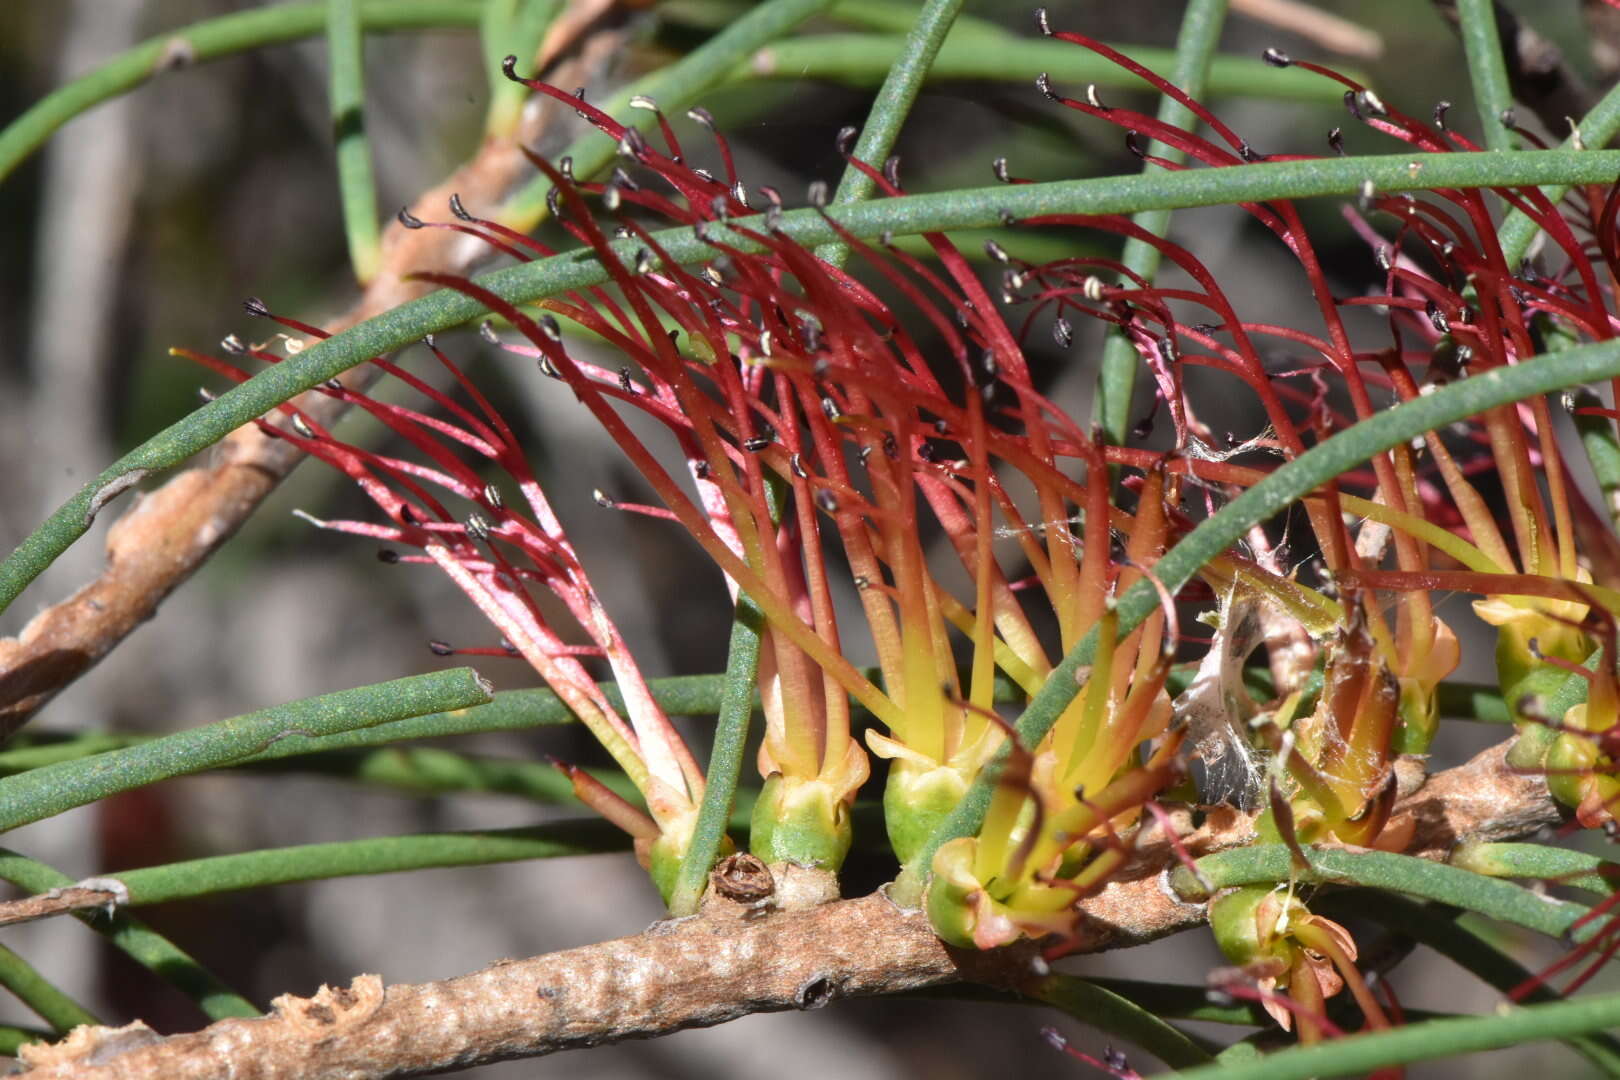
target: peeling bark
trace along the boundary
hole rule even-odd
[[[384,986],[376,975],[359,975],[347,989],[323,988],[311,999],[282,996],[265,1018],[224,1020],[193,1033],[161,1038],[138,1023],[120,1029],[82,1027],[58,1044],[25,1046],[20,1055],[38,1080],[326,1080],[412,1076],[722,1023],[751,1013],[821,1007],[838,998],[890,994],[964,980],[1014,990],[1040,974],[1030,945],[982,953],[952,949],[937,940],[921,912],[900,910],[882,894],[775,913],[725,898],[716,887],[699,916],[658,923],[641,935],[524,960],[503,962],[479,972],[428,984]],[[1411,854],[1442,859],[1461,841],[1523,836],[1561,819],[1542,779],[1511,771],[1499,746],[1454,769],[1435,775],[1398,805],[1394,816],[1416,819]],[[1160,882],[1177,857],[1161,825],[1143,831],[1136,857],[1120,877],[1082,905],[1080,953],[1144,943],[1203,923],[1204,906],[1178,901]],[[1185,810],[1169,818],[1185,850],[1194,857],[1252,840],[1253,816],[1218,807],[1194,830]]]

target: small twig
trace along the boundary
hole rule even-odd
[[[0,925],[11,925],[78,911],[102,910],[110,916],[117,908],[129,902],[129,891],[116,878],[90,878],[68,887],[53,889],[45,893],[8,902],[0,902]]]
[[[900,993],[964,980],[1017,990],[1037,975],[1027,948],[978,953],[949,949],[936,938],[922,912],[901,910],[881,894],[764,916],[711,890],[713,897],[698,916],[661,923],[637,936],[496,966],[432,984],[384,986],[378,976],[362,975],[346,988],[324,988],[309,1000],[285,996],[261,1019],[220,1021],[198,1032],[161,1038],[139,1024],[120,1029],[82,1027],[60,1044],[21,1049],[33,1077],[82,1080],[213,1080],[250,1074],[261,1080],[408,1076],[711,1025],[756,1012],[817,1008],[839,997]],[[1499,746],[1456,768],[1438,774],[1396,808],[1395,816],[1412,815],[1418,822],[1410,854],[1440,859],[1463,839],[1527,835],[1561,817],[1542,780],[1513,773]],[[1120,879],[1082,903],[1080,953],[1147,942],[1203,923],[1204,906],[1180,902],[1161,888],[1160,873],[1177,860],[1172,844],[1162,835],[1143,845]],[[1253,818],[1225,807],[1178,841],[1196,857],[1250,841]]]

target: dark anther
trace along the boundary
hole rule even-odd
[[[851,155],[855,140],[859,133],[859,129],[854,126],[846,125],[839,130],[835,139],[835,146],[840,156],[847,157]]]
[[[230,334],[221,340],[220,346],[227,354],[238,355],[244,354],[248,349],[245,344],[236,334]]]
[[[519,655],[519,650],[516,645],[506,638],[502,638],[500,642],[500,647],[507,653],[514,656]]]
[[[455,651],[454,647],[448,643],[440,640],[431,640],[427,643],[431,652],[436,656],[445,657],[454,655]]]
[[[1207,336],[1217,333],[1221,328],[1220,324],[1204,323],[1194,324],[1188,329],[1192,332]]]
[[[1446,115],[1452,106],[1452,102],[1446,100],[1442,100],[1435,105],[1433,112],[1433,117],[1435,125],[1443,131],[1446,130]]]
[[[1128,151],[1138,158],[1146,158],[1146,151],[1140,146],[1138,132],[1134,130],[1127,130],[1125,137],[1125,145]]]
[[[937,460],[939,452],[931,442],[925,441],[919,443],[916,452],[918,458],[923,461],[931,463]]]
[[[553,315],[546,313],[540,318],[540,324],[547,337],[553,341],[560,341],[562,336],[559,324]]]
[[[431,333],[423,335],[423,343],[431,350],[436,350],[436,336]]]
[[[464,221],[471,221],[475,220],[474,216],[469,213],[465,208],[460,198],[459,193],[453,193],[449,198],[449,206],[454,216]]]
[[[554,187],[547,191],[546,202],[548,212],[554,217],[560,216],[561,208],[561,189]]]
[[[885,161],[883,167],[883,174],[888,183],[895,188],[901,187],[900,171],[901,159],[899,155],[890,155]]]
[[[1364,118],[1360,110],[1357,91],[1348,90],[1344,92],[1343,99],[1345,106],[1355,119],[1359,121],[1364,121]]]
[[[593,489],[593,499],[597,505],[603,508],[610,509],[614,508],[617,504],[614,500],[599,489]]]
[[[573,171],[574,161],[571,155],[564,155],[557,163],[558,170],[565,179],[574,180],[574,175]]]
[[[1263,161],[1267,158],[1267,155],[1257,152],[1244,140],[1239,147],[1239,156],[1243,161],[1251,163]]]
[[[625,191],[635,192],[640,190],[640,185],[621,167],[615,166],[609,177],[609,183]]]
[[[1035,10],[1035,17],[1037,26],[1043,35],[1051,37],[1052,31],[1049,23],[1047,10],[1043,7]]]
[[[378,561],[390,565],[397,564],[400,560],[400,555],[391,549],[381,548],[376,553]]]
[[[993,239],[984,241],[984,249],[987,255],[994,260],[1001,263],[1006,264],[1010,262],[1010,258],[1003,248],[995,241]]]
[[[726,195],[715,195],[710,202],[710,210],[713,217],[721,221],[726,221],[729,216],[729,209]]]
[[[621,366],[619,369],[619,383],[622,391],[627,394],[632,394],[636,392],[636,387],[631,377],[631,373],[628,366]]]
[[[399,517],[401,522],[407,525],[415,525],[418,521],[415,513],[408,504],[402,504],[399,509]]]
[[[1126,1072],[1129,1068],[1128,1059],[1123,1052],[1110,1046],[1105,1048],[1102,1059],[1106,1067],[1119,1072]]]
[[[809,184],[807,192],[807,199],[811,206],[818,208],[824,208],[827,204],[829,192],[827,182],[818,179]]]
[[[899,460],[899,455],[898,442],[895,436],[892,432],[885,432],[883,437],[882,444],[885,455],[892,460]]]
[[[256,297],[248,297],[243,302],[243,306],[248,314],[257,317],[270,317],[270,311],[262,300]]]
[[[779,202],[773,202],[765,209],[765,224],[768,231],[775,232],[779,231],[783,210]]]
[[[1001,224],[1005,227],[1010,227],[1018,224],[1018,219],[1008,208],[1000,208],[998,211],[998,218]]]
[[[706,109],[700,106],[689,109],[687,113],[688,117],[712,132],[715,128],[714,116]]]
[[[1135,425],[1132,430],[1132,436],[1137,439],[1144,439],[1153,432],[1155,415],[1151,413]]]
[[[1516,127],[1516,113],[1514,109],[1508,108],[1501,111],[1499,115],[1499,121],[1504,127],[1511,128]]]
[[[1372,89],[1363,89],[1356,94],[1359,105],[1369,114],[1376,117],[1384,117],[1388,115],[1388,110],[1378,95]]]
[[[653,258],[649,249],[641,248],[636,253],[634,263],[634,274],[643,275],[649,272],[653,266]]]
[[[1060,348],[1068,348],[1072,346],[1074,337],[1072,326],[1067,319],[1060,317],[1054,320],[1052,327],[1053,339]]]
[[[482,492],[484,503],[494,510],[501,510],[504,506],[504,499],[499,488],[495,484],[491,483],[485,486]]]
[[[504,75],[510,80],[518,82],[526,81],[516,74],[516,69],[517,57],[514,55],[508,55],[503,60],[501,64],[501,69]]]
[[[563,378],[560,372],[549,358],[543,355],[538,358],[538,366],[540,371],[548,377],[559,380]]]
[[[325,381],[322,385],[326,390],[334,392],[339,392],[343,390],[343,384],[335,377]]]
[[[822,410],[827,419],[835,422],[842,417],[842,412],[835,399],[829,396],[824,396],[820,400]]]
[[[711,467],[708,461],[704,460],[696,460],[692,466],[692,472],[695,478],[701,480],[707,480],[711,474]]]
[[[992,169],[993,173],[999,182],[1005,183],[1009,183],[1011,179],[1008,170],[1008,163],[1006,157],[996,157],[992,163]]]
[[[838,508],[838,498],[830,489],[819,489],[815,496],[816,505],[823,511],[830,514],[836,512]]]
[[[1038,90],[1049,99],[1055,99],[1056,95],[1052,89],[1049,74],[1045,72],[1041,72],[1036,78],[1035,83]]]
[[[743,448],[752,453],[757,453],[769,448],[772,444],[772,439],[765,437],[754,437],[744,441]]]
[[[500,345],[501,343],[491,321],[485,320],[479,324],[479,334],[485,341],[493,345]]]
[[[469,514],[465,520],[464,525],[465,532],[469,539],[476,541],[488,541],[491,531],[490,523],[480,514],[475,511]]]
[[[789,463],[792,474],[797,478],[802,479],[808,479],[808,474],[803,466],[801,454],[796,452],[790,455]]]
[[[1337,155],[1344,156],[1343,138],[1341,128],[1335,127],[1329,132],[1328,139],[1329,145]]]
[[[747,189],[741,180],[738,180],[731,189],[731,193],[734,200],[746,209],[752,209],[748,200]]]
[[[576,86],[573,96],[582,103],[586,101],[586,88],[583,86]],[[576,109],[576,115],[583,119],[587,118],[585,114],[581,111]]]
[[[1293,62],[1290,56],[1285,52],[1274,47],[1265,49],[1262,54],[1262,58],[1268,65],[1279,68],[1285,68],[1291,66]]]
[[[1437,333],[1446,334],[1450,332],[1450,324],[1445,314],[1436,301],[1431,299],[1426,302],[1425,307],[1426,314]]]
[[[409,208],[402,206],[397,215],[397,219],[402,226],[413,230],[423,228],[426,224],[410,212]]]

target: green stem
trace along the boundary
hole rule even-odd
[[[756,696],[764,615],[746,594],[739,595],[732,625],[725,682],[716,725],[715,738],[706,772],[706,788],[690,843],[682,859],[668,908],[673,915],[680,916],[696,913],[706,887],[708,874],[714,865],[732,813],[746,750],[748,733]]]
[[[1506,122],[1506,115],[1512,112],[1513,102],[1503,49],[1499,38],[1494,9],[1494,0],[1457,0],[1461,36],[1480,120],[1485,148],[1494,151],[1507,150],[1513,147],[1513,135]]]
[[[1533,152],[1427,155],[1415,171],[1411,155],[1273,162],[1154,175],[1142,175],[984,188],[911,196],[851,205],[840,212],[841,223],[854,235],[862,238],[1000,225],[1004,212],[1022,220],[1049,214],[1099,214],[1355,193],[1366,180],[1385,193],[1431,188],[1610,182],[1620,170],[1620,152]],[[86,531],[99,505],[150,472],[174,466],[293,396],[367,359],[482,316],[482,306],[456,291],[441,290],[359,324],[251,377],[135,449],[74,495],[0,565],[0,609],[8,605],[64,549]],[[607,274],[594,258],[571,252],[479,276],[478,283],[512,302],[521,303],[603,282]],[[784,213],[779,227],[807,247],[839,238],[814,210]],[[685,263],[706,261],[714,252],[685,226],[655,234],[672,259]],[[639,242],[625,240],[618,249],[625,260],[633,262]],[[755,230],[764,226],[758,217],[741,220]]]
[[[1189,533],[1154,566],[1156,581],[1141,580],[1117,599],[1118,634],[1127,634],[1160,605],[1158,587],[1175,594],[1210,560],[1238,541],[1252,526],[1291,506],[1306,494],[1384,450],[1487,409],[1588,382],[1620,375],[1620,343],[1597,343],[1537,357],[1510,368],[1495,369],[1450,384],[1435,393],[1379,413],[1326,440],[1267,475]],[[1092,662],[1098,638],[1095,628],[1061,660],[1016,724],[1017,737],[1027,748],[1037,745],[1078,692],[1077,671]],[[948,839],[975,834],[982,822],[999,767],[984,769],[945,824],[904,870],[894,889],[901,903],[913,903],[919,896],[935,850]]]
[[[936,58],[963,5],[963,0],[927,0],[888,70],[852,154],[857,160],[881,169],[893,151],[905,121]],[[833,206],[841,207],[865,201],[875,193],[877,185],[872,178],[852,165],[847,165],[833,199]],[[832,243],[818,248],[816,256],[842,269],[849,254],[846,244]]]
[[[967,27],[960,22],[940,51],[928,73],[926,82],[981,81],[1028,83],[1036,72],[1046,72],[1054,82],[1079,85],[1094,84],[1100,89],[1139,90],[1141,79],[1100,56],[1066,42],[999,35],[988,42],[983,35],[963,33]],[[779,41],[761,49],[729,72],[726,83],[735,84],[761,78],[833,80],[864,88],[881,82],[908,40],[900,34],[835,33],[810,35]],[[1339,103],[1343,86],[1298,68],[1278,69],[1254,59],[1232,56],[1212,56],[1202,98],[1244,97],[1312,104]],[[1115,43],[1113,47],[1152,70],[1161,73],[1174,71],[1176,54],[1170,50]],[[1351,78],[1367,78],[1348,71]]]
[[[267,46],[297,41],[320,33],[326,21],[326,3],[289,3],[266,6],[196,23],[151,38],[47,95],[0,131],[0,180],[7,176],[66,122],[100,103],[131,90],[173,68],[201,63]],[[483,0],[362,0],[359,13],[362,27],[368,32],[470,27],[477,26]]]
[[[1388,1031],[1345,1036],[1311,1046],[1288,1049],[1252,1061],[1228,1062],[1165,1075],[1179,1080],[1306,1080],[1310,1078],[1363,1075],[1380,1068],[1542,1041],[1591,1034],[1620,1024],[1620,992],[1576,1000],[1533,1006],[1485,1016],[1433,1020]]]
[[[1213,889],[1288,881],[1353,885],[1401,893],[1445,904],[1560,939],[1590,910],[1584,906],[1541,896],[1515,884],[1416,857],[1376,851],[1358,852],[1304,848],[1308,869],[1294,869],[1289,848],[1281,844],[1266,844],[1209,855],[1196,862],[1208,886],[1199,883],[1185,866],[1171,871],[1170,886],[1188,903],[1205,900]],[[1600,923],[1586,923],[1572,934],[1580,941],[1603,929]]]
[[[109,920],[101,911],[75,912],[74,916],[108,938],[113,945],[194,1000],[210,1020],[259,1016],[262,1010],[231,989],[189,955],[126,912],[118,911]],[[75,881],[49,865],[0,848],[0,877],[33,894],[73,885]]]
[[[465,708],[490,701],[488,685],[470,668],[457,668],[320,696],[225,720],[86,759],[58,763],[0,780],[0,833],[115,794],[169,778],[237,762],[268,750],[287,737],[315,738],[450,708]]]
[[[581,819],[525,827],[392,836],[303,845],[200,858],[126,871],[113,875],[129,889],[129,904],[137,907],[249,889],[313,880],[596,854],[629,849],[630,837],[605,820]],[[0,848],[0,877],[15,880],[32,860]]]
[[[1332,917],[1336,911],[1347,917],[1368,918],[1439,953],[1500,992],[1507,994],[1530,980],[1533,973],[1456,920],[1458,909],[1444,905],[1419,903],[1393,894],[1371,889],[1356,889],[1327,894],[1311,901],[1312,910]],[[1620,1043],[1605,1033],[1568,1038],[1568,1045],[1610,1076],[1620,1076]],[[1564,1001],[1562,996],[1543,984],[1528,993],[1526,1000],[1530,1003]]]
[[[832,0],[766,0],[730,24],[727,28],[674,64],[634,82],[619,91],[600,107],[624,124],[645,131],[657,121],[650,111],[629,108],[632,97],[653,98],[663,110],[678,111],[692,106],[700,95],[724,81],[726,74],[758,48],[785,35],[807,19],[824,11]],[[500,211],[504,224],[521,231],[530,231],[546,218],[550,182],[541,176],[514,195]],[[572,157],[574,176],[586,180],[611,163],[618,149],[614,142],[596,133],[587,133],[558,155]]]
[[[1093,414],[1111,445],[1124,445],[1129,433],[1132,396],[1140,359],[1135,346],[1122,331],[1115,329],[1107,334],[1100,363]],[[1212,57],[1218,45],[1227,9],[1227,0],[1191,0],[1182,18],[1170,81],[1196,101],[1204,96]],[[1127,240],[1120,260],[1128,272],[1151,284],[1163,258],[1158,248],[1134,237]],[[1197,124],[1193,112],[1173,98],[1164,95],[1157,110],[1159,121],[1185,130]],[[1172,213],[1165,208],[1136,213],[1133,224],[1157,237],[1165,236]],[[1177,164],[1185,163],[1186,153],[1155,140],[1147,152]]]
[[[0,984],[54,1029],[57,1035],[65,1034],[80,1025],[97,1025],[102,1023],[96,1016],[54,985],[42,974],[19,955],[4,945],[0,945]]]
[[[364,86],[363,39],[358,0],[328,0],[326,30],[329,58],[329,107],[334,139],[342,211],[351,264],[356,280],[364,286],[374,277],[380,261],[380,232],[371,152],[364,119]]]

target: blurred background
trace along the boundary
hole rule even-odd
[[[246,295],[317,324],[346,310],[358,295],[346,260],[327,114],[325,46],[318,38],[174,71],[75,120],[0,185],[0,545],[8,551],[84,481],[195,406],[198,387],[220,382],[167,353],[171,345],[210,350],[224,335],[267,336],[240,308]],[[28,730],[166,732],[325,692],[466,662],[433,656],[425,643],[496,644],[471,605],[431,571],[379,564],[372,543],[316,532],[290,512],[363,516],[366,509],[334,472],[302,467],[200,573],[106,661],[59,696]],[[390,981],[426,981],[516,957],[638,932],[661,913],[654,892],[627,855],[304,884],[143,911],[143,916],[257,1002],[375,971]],[[1038,1039],[1039,1026],[1053,1021],[1095,1052],[1101,1038],[1035,1010],[929,1001],[852,1002],[809,1015],[754,1017],[723,1028],[476,1070],[477,1077],[796,1076],[1073,1076],[1085,1070]],[[217,774],[162,784],[15,832],[5,842],[76,877],[208,854],[373,835],[528,824],[554,811],[500,796],[411,797],[312,777]],[[534,463],[648,676],[721,670],[729,615],[719,577],[688,541],[594,506],[593,488],[629,498],[643,493],[566,392],[467,332],[444,338],[528,438]],[[898,147],[913,192],[990,183],[992,158],[1007,156],[1016,175],[1045,180],[1137,171],[1117,132],[1043,100],[1030,70],[999,81],[935,82],[923,93]],[[474,152],[489,88],[473,32],[435,31],[367,37],[368,117],[382,208],[407,204]],[[1369,32],[1344,56],[1291,15],[1232,14],[1222,51],[1252,57],[1268,46],[1362,73],[1386,100],[1420,117],[1445,98],[1459,130],[1477,132],[1461,50],[1437,8],[1398,0],[1337,0],[1313,5]],[[131,44],[202,19],[259,5],[218,0],[13,0],[0,6],[0,123]],[[834,133],[864,119],[874,81],[782,74],[720,89],[702,99],[731,139],[747,182],[780,186],[795,203],[811,179],[838,180]],[[6,929],[3,940],[115,1024],[140,1015],[162,1031],[197,1026],[199,1014],[71,919]],[[1278,244],[1238,212],[1180,211],[1172,234],[1212,268],[1246,318],[1315,327],[1310,298]],[[623,11],[629,45],[590,91],[595,99],[699,41],[743,9],[725,0],[690,0]],[[1345,116],[1330,94],[1315,103],[1218,96],[1213,107],[1261,152],[1318,153]],[[1117,43],[1171,46],[1183,5],[1158,0],[1112,5],[1072,0],[1049,4],[1051,23]],[[1151,947],[1073,962],[1080,971],[1195,982],[1220,959],[1196,932]],[[1578,0],[1516,4],[1580,80],[1601,90],[1609,60],[1585,29]],[[96,574],[105,530],[126,499],[0,618],[4,636]],[[1492,994],[1421,951],[1394,976],[1406,1005],[1462,1011],[1491,1008]],[[1340,295],[1365,291],[1378,270],[1332,201],[1305,207]],[[1060,354],[1043,331],[1030,344],[1050,395],[1080,417],[1088,411],[1095,338]],[[587,763],[600,759],[583,737],[555,730],[461,741],[460,748],[531,759],[547,753]],[[1561,1049],[1540,1047],[1412,1072],[1419,1076],[1503,1076],[1556,1055],[1558,1075],[1579,1076],[1584,1063]],[[1467,729],[1442,736],[1438,766],[1456,762],[1501,734]],[[983,0],[967,10],[1033,36],[1030,10]],[[533,684],[521,662],[474,661],[502,689]],[[1489,678],[1490,650],[1475,637],[1459,677]],[[1372,132],[1347,124],[1349,151],[1390,151]],[[876,885],[892,868],[855,861],[851,887]],[[363,420],[338,428],[349,439],[378,442]],[[27,1023],[20,1007],[0,999],[0,1022]],[[1219,420],[1249,435],[1258,424],[1238,413]],[[578,132],[558,129],[540,149],[552,153]],[[842,29],[828,18],[803,33]],[[1468,605],[1447,609],[1460,629]]]

